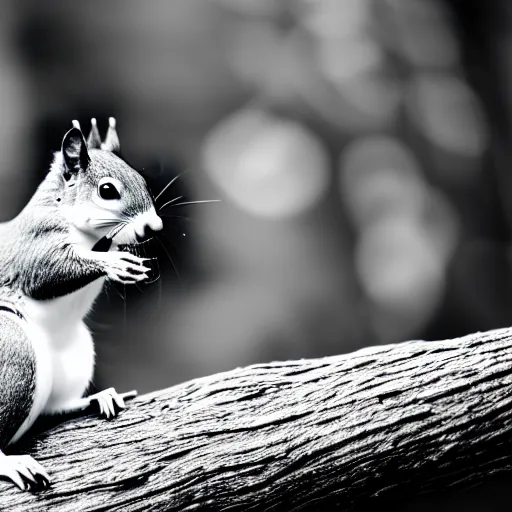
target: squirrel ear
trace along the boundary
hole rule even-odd
[[[116,122],[115,118],[111,117],[109,119],[109,126],[105,140],[101,145],[101,149],[112,152],[116,154],[120,152],[120,142],[117,134],[116,127]]]
[[[91,130],[87,139],[87,148],[90,149],[100,149],[101,145],[101,140],[97,125],[96,119],[92,117],[91,122]]]
[[[65,135],[62,144],[62,153],[66,167],[67,177],[64,178],[69,179],[71,174],[76,174],[81,170],[85,170],[90,162],[90,158],[88,154],[86,142],[80,129],[78,122],[74,121],[73,126]]]

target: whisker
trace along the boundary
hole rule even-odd
[[[150,258],[155,262],[157,268],[156,272],[153,266],[151,266],[151,271],[156,276],[150,280],[144,282],[147,284],[151,284],[157,281],[159,281],[161,276],[160,269],[154,248],[154,237],[152,237],[147,241],[149,242],[150,240],[153,244],[151,251],[151,254],[156,256],[154,258]],[[144,253],[144,257],[147,257],[147,255],[145,247],[143,249]],[[161,282],[159,282],[160,289],[159,292],[160,297],[161,295]],[[160,301],[159,304],[160,306]]]
[[[158,276],[156,279],[158,282],[158,308],[161,308],[162,292],[162,283],[160,266],[158,262],[158,259],[154,259],[157,267],[158,272]]]
[[[164,251],[168,257],[172,265],[174,270],[179,278],[180,278],[180,275],[167,249],[157,235],[155,238],[160,244]]]
[[[167,202],[159,208],[159,212],[167,206],[170,205],[176,201],[177,201],[183,198],[183,196],[179,196]]]
[[[125,335],[126,335],[127,325],[127,306],[126,295],[127,297],[126,291],[126,287],[127,286],[123,285],[123,294],[124,298],[123,305],[123,330]]]
[[[152,237],[145,240],[144,240],[140,242],[135,242],[131,244],[130,245],[135,248],[143,246],[153,240],[154,237]]]
[[[170,245],[171,246],[176,249],[179,250],[179,247],[176,242],[172,240],[171,237],[167,236],[165,233],[161,233],[161,236],[165,238],[165,239]]]
[[[118,216],[120,217],[115,217],[97,218],[93,219],[96,221],[114,222],[119,223],[124,222],[128,222],[132,219],[127,218],[123,216]]]
[[[185,220],[189,222],[197,222],[197,220],[196,219],[192,219],[188,217],[184,216],[168,214],[162,214],[159,216],[167,218],[173,218]],[[173,226],[172,223],[171,226]]]
[[[106,228],[112,226],[116,226],[119,224],[116,222],[101,222],[99,223],[93,223],[93,226],[96,228]]]
[[[138,244],[136,244],[135,249],[140,257],[148,258],[148,250],[147,252],[148,244],[153,241],[154,237],[152,237]],[[154,279],[147,279],[142,283],[146,285],[151,284],[157,280],[158,276]],[[148,275],[149,278],[154,271],[153,267],[150,263],[149,267],[152,269]],[[153,257],[148,259],[153,260]]]
[[[189,201],[176,204],[172,205],[172,207],[175,207],[187,205],[201,204],[206,203],[214,203],[221,202],[221,200],[202,200],[198,201]],[[160,211],[165,207],[173,202],[174,202],[174,200],[169,202],[162,206],[159,210]]]
[[[161,191],[155,198],[154,200],[155,204],[156,202],[165,192],[177,179],[188,171],[188,169],[179,174],[170,181]]]
[[[170,218],[179,218],[187,220],[193,220],[189,218],[190,217],[179,215],[175,215],[171,213],[164,213],[160,215],[161,217]]]
[[[112,288],[110,289],[114,289],[114,290],[122,300],[126,300],[125,299],[121,293],[118,287],[116,284],[111,282],[109,285]]]

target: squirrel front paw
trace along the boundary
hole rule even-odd
[[[10,480],[22,490],[27,490],[42,486],[47,487],[50,483],[50,477],[43,467],[29,455],[6,455],[0,452],[0,476]]]
[[[107,277],[112,280],[125,284],[133,284],[148,279],[148,273],[152,270],[143,264],[149,259],[138,257],[127,252],[115,251],[103,253],[97,253],[100,257],[104,264]]]

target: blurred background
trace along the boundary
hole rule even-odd
[[[504,0],[165,0],[88,2],[1,0],[0,25],[0,221],[14,217],[26,203],[45,174],[73,118],[79,120],[86,134],[94,116],[104,134],[109,116],[116,117],[124,157],[147,178],[155,195],[178,176],[157,202],[221,199],[219,203],[164,208],[165,231],[153,248],[159,259],[161,279],[140,289],[112,287],[98,302],[89,324],[95,334],[98,357],[96,385],[150,391],[192,378],[256,362],[340,354],[365,346],[414,339],[441,339],[512,324],[511,230],[512,226],[511,113],[512,70],[511,5]]]

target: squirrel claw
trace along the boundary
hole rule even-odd
[[[45,488],[50,485],[50,477],[43,467],[29,455],[4,455],[0,457],[0,476],[10,480],[21,490],[34,490],[41,486]]]
[[[95,257],[102,260],[105,267],[105,271],[109,279],[125,284],[133,284],[148,279],[148,273],[152,270],[144,265],[145,259],[123,251],[113,251],[104,253],[95,253]]]

